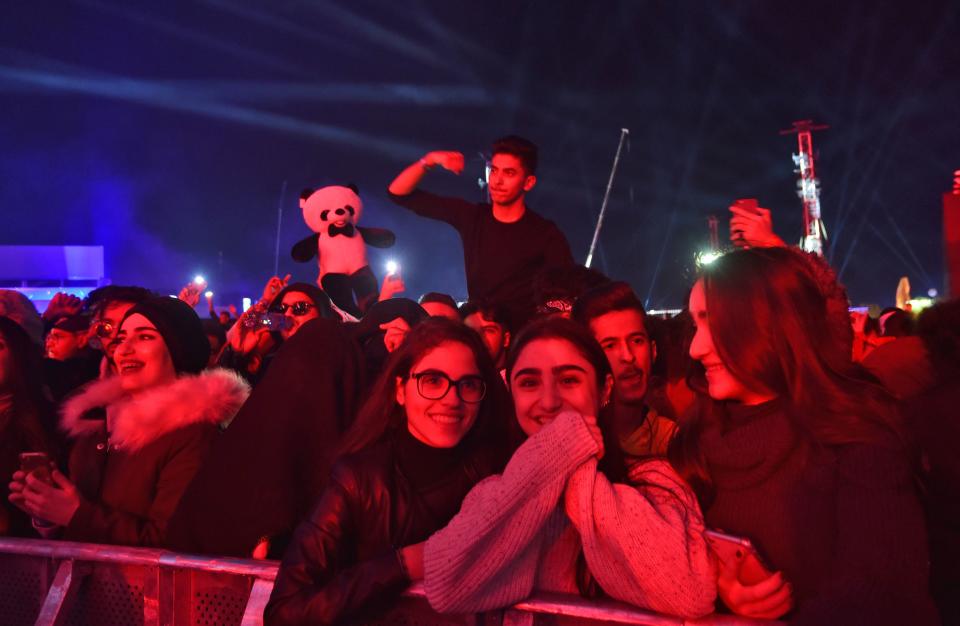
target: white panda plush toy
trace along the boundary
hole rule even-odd
[[[300,204],[304,220],[314,233],[293,246],[291,255],[297,262],[307,262],[317,255],[319,268],[317,283],[328,295],[336,306],[359,318],[378,298],[379,291],[377,279],[367,262],[366,245],[383,248],[392,246],[395,242],[395,234],[387,229],[357,227],[363,208],[357,187],[352,185],[330,186],[314,190],[306,189],[301,193]]]

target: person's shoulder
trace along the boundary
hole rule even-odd
[[[837,463],[839,479],[865,486],[891,487],[907,485],[912,482],[911,464],[906,446],[891,433],[871,442],[855,442],[829,446]]]
[[[343,455],[335,462],[332,472],[332,479],[347,488],[358,488],[372,482],[381,482],[387,479],[394,466],[394,456],[393,446],[390,441],[382,441],[366,447],[358,451]]]

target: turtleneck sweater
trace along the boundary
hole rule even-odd
[[[777,400],[750,407],[734,404],[719,407],[719,414],[703,431],[701,445],[717,493],[704,513],[707,526],[751,539],[773,570],[782,571],[794,590],[795,611],[785,617],[793,624],[934,624],[938,622],[927,590],[928,562],[925,528],[906,457],[896,446],[864,443],[826,446],[818,444],[791,419],[783,403]]]

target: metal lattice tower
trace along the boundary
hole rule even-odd
[[[798,153],[792,155],[796,167],[795,172],[799,174],[797,185],[797,193],[803,203],[804,233],[800,241],[800,247],[804,250],[822,256],[827,237],[826,229],[821,217],[819,196],[820,184],[815,175],[815,160],[812,145],[812,131],[827,129],[828,125],[816,125],[810,120],[793,121],[793,128],[781,131],[780,135],[796,134],[798,139]]]

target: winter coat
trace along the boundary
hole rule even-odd
[[[340,322],[322,318],[309,321],[278,349],[272,364],[230,426],[215,443],[207,459],[187,489],[169,525],[169,547],[186,552],[248,557],[263,536],[271,538],[271,556],[316,503],[329,477],[334,454],[341,436],[351,423],[359,403],[363,382],[361,356]]]
[[[281,565],[271,598],[265,612],[265,624],[272,626],[298,624],[333,624],[346,620],[353,621],[383,613],[410,582],[398,560],[397,549],[423,541],[456,513],[464,496],[474,484],[497,469],[493,462],[457,449],[436,449],[421,443],[404,431],[393,439],[344,458],[334,468],[331,480],[309,518],[298,527]]]
[[[168,384],[147,389],[132,398],[122,389],[119,376],[96,381],[65,403],[61,425],[75,441],[69,460],[69,473],[81,496],[81,503],[64,531],[64,539],[85,542],[145,546],[164,546],[167,523],[183,493],[219,432],[219,426],[234,416],[249,394],[249,387],[237,374],[215,368],[196,375],[185,375]]]

